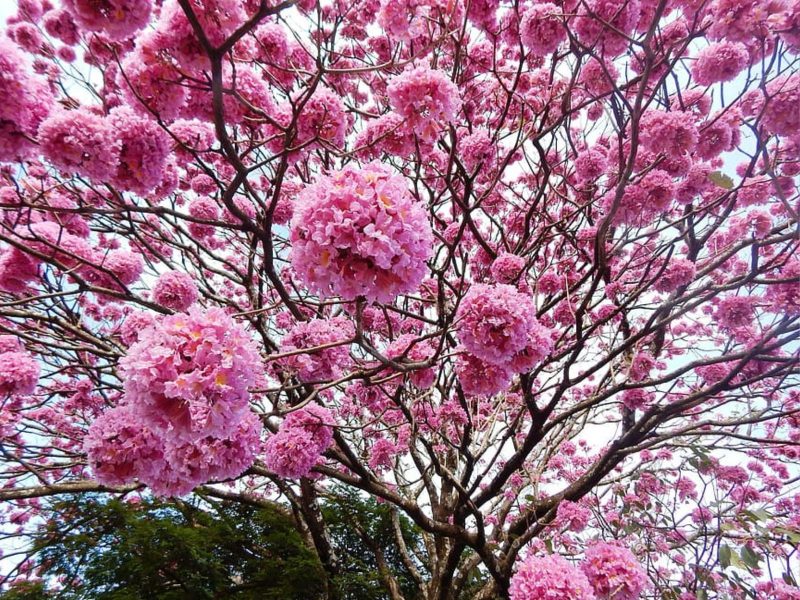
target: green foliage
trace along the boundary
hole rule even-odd
[[[311,600],[324,597],[325,577],[315,553],[304,544],[291,519],[275,509],[247,506],[230,502],[179,501],[170,503],[148,500],[135,505],[122,501],[86,497],[60,501],[52,506],[52,515],[36,543],[44,577],[61,577],[66,589],[57,596],[66,600],[100,599],[105,600],[194,600],[218,598],[281,600]],[[28,597],[2,595],[3,600],[22,600]]]
[[[334,579],[334,585],[341,600],[383,600],[389,598],[380,573],[376,551],[382,556],[387,570],[395,577],[406,600],[412,600],[421,597],[419,586],[403,560],[392,517],[393,508],[372,498],[365,498],[356,492],[337,487],[334,497],[323,505],[322,512],[329,529],[340,564],[340,572]],[[425,578],[422,561],[414,557],[424,557],[424,547],[419,529],[405,517],[398,514],[397,519],[403,540],[413,565]]]

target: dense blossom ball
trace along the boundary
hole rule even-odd
[[[150,427],[169,433],[169,437],[184,441],[193,441],[208,436],[226,437],[235,429],[248,408],[249,394],[248,389],[255,381],[255,369],[261,361],[249,334],[220,308],[202,309],[197,307],[184,314],[169,315],[142,332],[119,364],[124,383],[125,403],[134,407]]]
[[[432,141],[436,139],[442,126],[453,120],[461,106],[461,100],[457,86],[441,71],[422,66],[406,70],[389,82],[387,92],[394,111],[405,119],[409,127],[422,139]]]
[[[29,62],[19,48],[10,40],[0,34],[0,96],[4,99],[0,104],[0,162],[16,160],[27,157],[34,147],[32,141],[42,120],[46,117],[53,103],[52,94],[45,79],[32,71]]]
[[[197,286],[193,279],[189,274],[179,271],[167,271],[160,275],[153,288],[153,300],[160,305],[175,311],[184,311],[190,307],[198,298],[199,294]]]
[[[504,365],[485,362],[466,352],[462,352],[456,360],[455,371],[462,389],[467,396],[491,396],[507,390],[510,386],[513,373],[510,367]]]
[[[648,585],[648,579],[641,565],[631,551],[621,546],[599,541],[592,544],[586,549],[585,558],[581,564],[581,568],[595,592],[598,598],[605,600],[637,600]]]
[[[719,326],[725,329],[735,329],[748,326],[752,324],[754,316],[754,298],[750,296],[742,296],[731,295],[723,297],[719,300],[715,314]]]
[[[119,159],[111,182],[122,189],[140,194],[146,194],[161,183],[164,176],[170,151],[169,142],[165,132],[152,120],[138,114],[126,107],[122,106],[112,110],[108,117],[113,128],[115,141],[119,146]]]
[[[188,211],[189,215],[195,218],[210,221],[215,221],[219,219],[219,207],[216,201],[211,198],[203,196],[194,200],[189,204]],[[210,224],[190,222],[188,228],[191,235],[197,238],[201,239],[213,236],[215,232],[215,226]]]
[[[745,44],[731,42],[718,42],[708,46],[699,53],[691,71],[694,81],[701,85],[706,86],[716,83],[732,81],[749,64],[749,55]]]
[[[330,411],[318,405],[311,404],[302,409],[289,414],[280,427],[278,432],[267,440],[265,447],[265,465],[281,477],[296,479],[307,476],[331,444],[333,437],[333,418]]]
[[[536,310],[532,300],[528,295],[518,292],[513,286],[502,284],[489,285],[477,284],[472,286],[460,305],[457,315],[459,323],[459,338],[466,349],[476,357],[491,364],[511,366],[516,360],[527,369],[543,358],[550,350],[552,346],[542,345],[549,337],[549,332],[541,326],[535,316]]]
[[[525,258],[509,253],[500,253],[491,264],[490,271],[492,277],[497,283],[506,284],[513,284],[519,279],[525,269],[526,263]]]
[[[684,285],[686,285],[694,279],[696,271],[695,264],[690,260],[683,258],[673,258],[659,276],[654,285],[655,289],[660,292],[671,292]]]
[[[644,148],[656,152],[662,152],[668,155],[673,154],[679,155],[691,151],[697,143],[699,136],[697,126],[692,115],[689,111],[672,111],[648,110],[642,117],[640,123],[640,138]]]
[[[323,177],[303,190],[297,200],[291,224],[292,265],[299,277],[307,286],[325,296],[338,295],[348,301],[363,296],[372,301],[391,302],[398,294],[415,291],[427,273],[426,261],[432,256],[433,237],[426,214],[408,190],[404,178],[393,174],[391,169],[376,163],[370,163],[362,169],[351,166]]]
[[[343,146],[348,124],[344,104],[341,97],[330,90],[325,88],[318,88],[303,106],[297,121],[297,137],[295,145],[308,143],[313,140],[321,141],[338,148]]]
[[[532,5],[524,11],[520,24],[520,35],[523,45],[535,55],[544,56],[556,50],[562,41],[566,40],[567,32],[561,20],[562,10],[557,5],[547,2]]]
[[[119,328],[119,332],[120,338],[125,345],[129,346],[137,341],[141,333],[156,322],[157,318],[153,313],[142,311],[134,311],[127,315],[124,321]]]
[[[349,351],[349,343],[341,343],[352,339],[355,332],[351,322],[347,319],[339,317],[327,319],[316,319],[296,324],[283,340],[280,346],[281,352],[314,348],[318,346],[340,343],[334,347],[297,354],[281,359],[280,363],[284,368],[297,373],[297,378],[304,382],[333,380],[341,376],[351,362]]]
[[[87,30],[102,32],[111,39],[118,40],[130,37],[147,24],[151,13],[153,0],[64,0],[64,6],[74,17],[79,26]]]
[[[581,42],[590,47],[601,44],[606,54],[613,55],[621,53],[628,46],[628,41],[623,35],[631,33],[639,22],[641,5],[639,0],[628,0],[622,3],[617,0],[588,0],[581,3],[582,9],[574,21],[574,29]]]
[[[29,353],[23,350],[0,353],[0,395],[29,394],[35,390],[39,378],[40,368],[34,357]]]
[[[35,258],[24,252],[14,247],[10,247],[0,252],[0,290],[14,294],[19,294],[27,291],[30,284],[38,279],[39,273],[39,261]]]
[[[99,183],[107,181],[117,169],[119,146],[114,139],[113,131],[106,119],[85,109],[78,109],[70,111],[62,110],[53,112],[39,127],[38,136],[42,152],[53,165],[66,172],[79,174]]]
[[[94,476],[101,484],[110,486],[123,485],[131,482],[135,479],[145,479],[149,471],[154,469],[158,471],[163,461],[164,444],[162,439],[147,427],[143,426],[139,417],[130,406],[119,406],[107,410],[93,421],[83,442],[83,448]]]
[[[531,556],[520,563],[510,583],[509,594],[511,600],[596,600],[588,579],[580,570],[562,557],[557,555]]]

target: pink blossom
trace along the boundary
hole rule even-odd
[[[748,326],[752,324],[754,315],[754,307],[755,299],[750,296],[742,296],[731,295],[723,297],[719,301],[715,313],[715,317],[720,327],[727,329],[734,329]]]
[[[423,140],[434,141],[438,136],[439,129],[454,119],[461,106],[461,100],[457,86],[441,71],[422,66],[409,69],[390,80],[387,91],[393,109],[406,120],[409,127]]]
[[[399,294],[415,290],[427,273],[426,261],[431,257],[433,240],[427,216],[408,190],[404,179],[378,163],[371,163],[360,169],[350,166],[329,176],[323,176],[314,184],[304,189],[297,200],[291,224],[292,264],[299,277],[306,285],[325,296],[338,295],[348,301],[362,295],[371,301],[390,302]]]
[[[563,10],[553,3],[543,2],[529,6],[523,13],[520,25],[520,37],[523,44],[531,53],[537,56],[544,56],[555,51],[561,43],[567,36],[567,32],[562,22]]]
[[[595,600],[595,596],[587,578],[581,571],[559,555],[549,555],[547,556],[531,556],[519,563],[511,580],[509,591],[510,600]]]
[[[79,26],[87,30],[103,32],[109,39],[116,40],[129,38],[148,23],[152,8],[152,0],[64,0],[64,6],[74,17]]]
[[[196,307],[187,313],[167,316],[143,331],[120,362],[120,370],[124,383],[125,403],[132,406],[149,426],[180,440],[192,441],[208,436],[226,437],[235,429],[248,408],[249,388],[255,381],[255,368],[261,360],[248,333],[219,308],[203,309]]]
[[[606,600],[637,600],[649,584],[646,574],[638,561],[631,551],[621,546],[600,541],[592,543],[585,551],[585,560],[580,564],[583,571],[599,599]]]
[[[511,286],[502,284],[489,285],[474,284],[461,302],[457,315],[459,322],[459,337],[465,348],[477,358],[495,365],[510,365],[516,360],[529,369],[534,364],[544,358],[551,348],[546,342],[550,337],[535,318],[536,309],[530,297],[519,292]]]
[[[506,284],[513,284],[519,279],[525,269],[526,263],[525,258],[508,253],[500,253],[493,262],[490,268],[490,272],[493,278],[497,283]]]
[[[680,287],[688,284],[694,279],[696,270],[694,263],[688,259],[682,258],[673,258],[656,280],[654,284],[655,289],[660,292],[672,292]]]
[[[166,271],[160,275],[153,288],[153,300],[160,305],[175,311],[184,311],[197,301],[199,293],[197,286],[191,276],[186,273],[178,271]]]
[[[114,486],[131,483],[135,479],[144,479],[148,470],[158,470],[159,465],[163,463],[164,444],[162,439],[142,424],[138,416],[130,406],[120,406],[105,411],[92,422],[83,443],[83,448],[95,478],[103,485]]]
[[[723,41],[711,44],[700,51],[695,62],[692,67],[692,76],[699,85],[708,86],[715,83],[732,81],[749,63],[749,54],[746,47],[740,43]]]
[[[203,196],[194,200],[189,204],[188,211],[189,215],[198,219],[210,221],[215,221],[219,219],[219,207],[216,201],[208,197]],[[208,238],[215,234],[215,225],[194,222],[190,222],[188,226],[189,231],[192,236],[198,239]]]
[[[299,380],[305,382],[334,380],[342,375],[352,362],[349,352],[349,343],[344,343],[353,338],[355,331],[349,320],[340,317],[327,319],[316,319],[299,323],[285,336],[280,346],[280,352],[307,349],[330,344],[339,344],[334,347],[297,354],[281,359],[280,364],[291,372],[296,372]]]
[[[510,386],[513,373],[510,367],[504,365],[485,362],[466,352],[462,352],[457,359],[455,369],[458,380],[464,393],[469,396],[491,396],[507,390]]]
[[[0,352],[0,396],[20,394],[24,395],[34,393],[39,377],[40,369],[39,365],[32,355],[23,350]]]
[[[127,315],[119,330],[120,338],[125,345],[129,346],[136,342],[143,331],[154,324],[157,320],[156,316],[152,313],[141,311],[134,311]]]
[[[169,151],[169,144],[166,134],[156,122],[135,113],[129,108],[122,106],[112,110],[108,117],[114,132],[115,144],[119,144],[119,156],[112,182],[122,189],[145,195],[158,185],[164,177]]]
[[[691,113],[684,111],[674,111],[648,110],[642,117],[640,123],[640,138],[643,146],[654,152],[662,152],[666,154],[683,154],[693,149],[699,138],[698,130]]]
[[[333,419],[330,411],[318,405],[311,404],[300,410],[290,413],[281,425],[278,433],[269,438],[265,446],[265,465],[281,477],[295,479],[307,476],[310,471],[333,441]]]
[[[404,360],[399,362],[423,362],[427,361],[433,357],[435,351],[429,340],[423,340],[412,334],[403,334],[395,339],[388,347],[386,353],[390,359],[397,361],[402,357]],[[430,388],[436,380],[436,369],[432,367],[414,370],[409,373],[409,378],[412,383],[418,387],[424,389]]]

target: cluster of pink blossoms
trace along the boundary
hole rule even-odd
[[[191,276],[186,273],[179,271],[166,271],[160,275],[153,288],[153,300],[160,305],[175,311],[186,311],[197,299],[199,294],[197,286]]]
[[[747,48],[744,44],[732,42],[720,42],[709,45],[700,52],[692,68],[692,76],[695,82],[705,87],[715,83],[732,81],[749,63],[749,56]]]
[[[499,372],[491,379],[499,383],[510,379],[510,374],[528,371],[541,361],[552,349],[552,337],[549,329],[539,323],[535,316],[536,309],[532,299],[512,286],[504,284],[474,284],[465,296],[457,313],[459,324],[459,338],[465,349],[478,361],[508,372],[503,375]],[[469,367],[475,366],[476,360],[465,359],[459,369],[462,386],[473,379],[468,375]],[[494,371],[490,368],[481,371]]]
[[[547,2],[530,5],[524,12],[520,24],[520,37],[524,46],[537,56],[544,56],[553,52],[567,38],[567,31],[562,22],[563,11],[557,5]]]
[[[452,121],[461,107],[461,100],[458,88],[442,71],[434,70],[424,66],[407,69],[389,82],[387,92],[394,111],[405,119],[409,127],[422,139],[428,141],[435,141],[442,126]]]
[[[307,476],[325,451],[330,447],[333,437],[333,415],[325,408],[315,404],[310,404],[302,409],[289,414],[280,426],[279,431],[268,439],[265,445],[265,463],[267,467],[281,477],[295,479]]]
[[[511,600],[637,600],[648,585],[646,574],[635,557],[627,548],[599,541],[589,545],[579,568],[559,555],[531,556],[521,563],[511,581],[509,592]]]
[[[295,354],[281,359],[279,363],[284,369],[295,373],[300,381],[304,382],[333,380],[341,376],[350,364],[349,343],[345,343],[352,338],[355,332],[351,322],[344,317],[325,319],[315,319],[295,325],[284,338],[280,347],[281,352],[309,349],[332,344],[338,344],[332,347]]]
[[[34,357],[26,351],[20,339],[10,335],[0,335],[0,396],[24,394],[31,394],[35,389],[39,378],[40,368]]]
[[[84,445],[95,475],[102,484],[118,485],[138,478],[160,495],[183,495],[202,483],[236,476],[250,466],[260,445],[261,421],[249,409],[249,388],[255,381],[254,365],[259,364],[260,358],[248,334],[221,309],[202,310],[198,308],[187,313],[167,316],[143,330],[120,362],[120,372],[124,379],[124,402],[95,420],[88,433]]]
[[[132,36],[149,22],[153,1],[149,0],[64,0],[64,7],[72,15],[79,26],[87,30],[101,32],[113,40],[122,40]]]
[[[323,177],[303,190],[297,199],[291,224],[292,266],[302,281],[310,288],[324,295],[337,295],[348,301],[362,296],[371,301],[390,302],[399,294],[415,291],[427,273],[426,261],[432,256],[433,236],[425,211],[408,190],[404,177],[393,174],[390,168],[371,162],[362,169],[351,166]]]
[[[249,335],[220,308],[203,309],[196,307],[188,312],[167,316],[140,334],[137,341],[120,362],[120,371],[124,380],[125,403],[133,405],[144,421],[151,427],[169,432],[170,436],[192,441],[210,435],[223,437],[230,434],[248,410],[249,388],[255,381],[254,366],[259,364],[260,358]]]

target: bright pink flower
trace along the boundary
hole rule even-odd
[[[400,157],[406,157],[414,153],[415,149],[414,136],[405,126],[405,118],[395,113],[389,113],[367,122],[362,132],[356,137],[354,146],[360,155],[368,159],[377,159],[384,153]]]
[[[140,115],[126,106],[114,108],[109,114],[109,120],[114,131],[113,135],[119,147],[119,158],[113,178],[112,183],[122,189],[141,194],[146,194],[160,184],[164,176],[170,149],[167,135],[156,122]]]
[[[627,0],[621,4],[618,0],[588,0],[585,7],[582,1],[578,16],[574,18],[574,29],[581,42],[590,47],[601,45],[606,54],[612,56],[619,54],[627,47],[628,41],[622,34],[630,34],[639,22],[640,14],[640,0]]]
[[[116,170],[119,153],[119,145],[115,140],[110,124],[104,118],[85,109],[55,111],[39,126],[39,143],[46,158],[58,168],[69,173],[77,173],[97,183],[105,183]]]
[[[671,292],[682,286],[686,285],[694,279],[696,269],[693,262],[684,258],[672,258],[654,284],[655,289],[660,292]]]
[[[513,373],[510,368],[504,365],[488,363],[466,352],[462,352],[456,360],[455,371],[462,389],[467,396],[491,396],[507,390],[510,386]]]
[[[119,332],[120,338],[125,345],[129,346],[136,342],[143,331],[154,324],[157,320],[156,316],[152,313],[141,311],[134,311],[127,315],[124,322],[120,325]]]
[[[107,410],[93,421],[83,442],[83,448],[95,478],[103,485],[114,486],[131,483],[135,479],[144,479],[148,471],[157,470],[163,462],[164,443],[162,439],[143,424],[131,406],[119,406]]]
[[[14,247],[7,247],[0,255],[0,290],[13,294],[20,294],[25,292],[29,289],[29,284],[38,279],[38,269],[39,261],[22,251]]]
[[[517,282],[525,269],[526,262],[524,258],[510,253],[500,253],[493,262],[490,268],[490,272],[493,278],[497,283],[506,284],[513,284]]]
[[[585,560],[580,564],[583,571],[595,592],[598,598],[605,600],[637,600],[648,585],[648,579],[641,565],[631,551],[621,546],[600,541],[592,543],[585,551]]]
[[[20,394],[24,395],[33,393],[38,382],[40,370],[39,364],[31,354],[22,350],[0,353],[0,396]]]
[[[492,285],[474,284],[464,298],[457,313],[459,324],[459,338],[466,349],[476,357],[491,364],[508,366],[516,371],[529,369],[543,358],[552,349],[552,343],[548,344],[549,334],[539,323],[535,317],[536,309],[530,296],[518,292],[513,286],[498,284]],[[515,360],[520,364],[514,365]]]
[[[746,47],[740,43],[723,41],[711,44],[701,50],[691,70],[693,78],[698,85],[707,86],[715,83],[732,81],[749,63],[749,54]]]
[[[280,346],[280,352],[314,348],[323,345],[340,343],[334,347],[297,354],[281,359],[280,364],[287,370],[296,372],[299,380],[304,382],[333,380],[341,376],[352,363],[349,351],[349,343],[341,343],[353,338],[355,331],[350,321],[345,318],[339,317],[327,319],[316,319],[299,323],[285,336]]]
[[[289,414],[281,425],[279,432],[268,439],[265,446],[265,465],[281,477],[295,479],[307,476],[312,468],[316,465],[322,455],[332,443],[334,422],[330,411],[318,405],[310,404],[302,409]]]
[[[719,326],[725,329],[735,329],[748,326],[752,324],[754,316],[754,310],[755,298],[751,296],[742,296],[730,295],[724,297],[719,300],[715,314]]]
[[[325,296],[338,295],[347,301],[363,296],[372,301],[390,302],[399,294],[415,290],[428,272],[426,262],[431,257],[433,238],[426,214],[408,190],[403,177],[394,175],[390,168],[371,162],[362,169],[350,166],[329,176],[323,176],[314,184],[304,189],[297,200],[291,225],[292,265],[299,277],[307,286]]]
[[[511,600],[596,600],[589,582],[584,574],[560,555],[549,555],[547,556],[531,556],[518,564],[515,575],[510,579],[509,596]]]
[[[342,98],[327,88],[319,87],[304,105],[297,121],[297,135],[294,145],[307,144],[312,141],[320,141],[336,148],[343,147],[348,125],[347,118]]]
[[[442,127],[454,119],[461,106],[461,100],[457,86],[441,71],[422,66],[407,70],[390,80],[387,90],[394,111],[404,118],[411,129],[423,140],[434,141]]]
[[[235,429],[248,409],[249,394],[248,389],[255,381],[255,369],[260,363],[260,358],[249,334],[220,308],[203,309],[193,308],[187,313],[167,316],[143,331],[120,362],[120,372],[124,381],[125,403],[131,405],[148,425],[178,440],[192,441],[208,436],[226,437]]]
[[[640,123],[640,137],[643,147],[654,152],[661,152],[668,155],[673,154],[679,155],[691,151],[698,142],[699,134],[693,115],[687,111],[674,111],[648,110],[642,117]]]
[[[64,0],[64,6],[74,17],[79,26],[87,30],[101,32],[113,40],[121,40],[131,37],[148,23],[152,8],[153,0]]]
[[[188,212],[190,216],[209,221],[215,221],[219,219],[219,207],[216,201],[209,197],[204,196],[196,199],[191,202],[188,207]],[[215,234],[215,225],[193,222],[189,222],[188,229],[191,235],[198,239],[208,238]]]
[[[562,21],[563,10],[556,5],[548,2],[544,2],[531,5],[523,12],[520,24],[520,37],[523,44],[531,53],[537,56],[544,56],[555,51],[558,47],[567,37],[567,32]]]
[[[422,340],[412,334],[403,334],[396,338],[388,347],[386,353],[387,357],[393,360],[397,361],[402,357],[402,362],[424,362],[430,359],[434,355],[435,351],[429,340]],[[409,378],[412,383],[418,387],[424,389],[430,388],[436,380],[436,370],[433,366],[427,368],[414,370],[409,373]]]
[[[153,300],[162,306],[178,312],[187,310],[191,305],[195,303],[199,295],[197,286],[191,276],[186,273],[178,271],[167,271],[160,275],[153,288]]]

